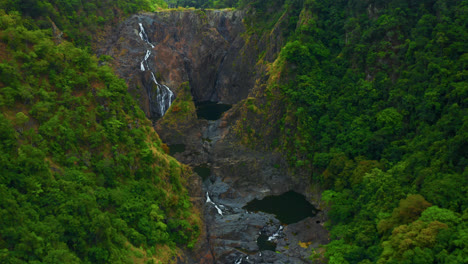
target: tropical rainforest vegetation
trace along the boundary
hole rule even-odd
[[[239,133],[247,143],[280,151],[288,155],[291,166],[314,184],[319,183],[324,187],[323,199],[329,206],[329,220],[327,224],[333,242],[325,246],[328,263],[468,263],[468,79],[468,1],[427,0],[423,1],[384,1],[306,0],[301,1],[285,1],[278,17],[286,21],[282,31],[286,37],[286,43],[274,63],[268,64],[270,76],[258,102],[246,101],[245,120],[239,124]],[[251,5],[262,13],[268,13],[273,1],[257,1]],[[270,16],[255,17],[266,25],[277,26],[282,23],[267,23]],[[279,118],[272,114],[272,105],[284,108]],[[267,120],[274,125],[264,127],[254,126],[260,120]],[[281,127],[279,133],[270,127]],[[263,30],[269,33],[272,27],[267,27]],[[321,258],[318,253],[311,258]]]
[[[167,3],[162,0],[145,0],[117,1],[105,0],[101,1],[95,0],[88,0],[84,1],[74,0],[69,0],[65,1],[59,0],[0,0],[0,8],[7,13],[12,12],[19,12],[24,20],[24,24],[28,27],[44,29],[51,29],[51,22],[56,27],[62,31],[67,40],[81,47],[91,46],[91,43],[100,37],[99,33],[104,26],[116,25],[123,18],[129,15],[143,10],[150,11],[167,7]]]
[[[77,47],[73,42],[86,43],[85,33],[98,15],[111,18],[96,7],[103,1],[77,1],[1,1],[0,22],[0,263],[168,263],[177,254],[178,246],[191,248],[199,235],[199,218],[192,208],[185,186],[190,170],[165,153],[163,144],[140,108],[128,93],[124,80],[117,78],[104,59],[100,61],[88,52],[87,46]],[[53,34],[51,25],[53,21],[67,32],[68,36]],[[123,1],[108,1],[109,10],[118,10]],[[88,14],[82,20],[84,28],[74,26],[81,12]],[[125,2],[138,6],[144,1]],[[139,9],[128,9],[121,12],[130,13]]]
[[[0,263],[132,263],[137,259],[151,262],[166,261],[176,254],[176,246],[191,247],[199,235],[198,219],[191,206],[184,184],[190,173],[187,168],[165,154],[165,147],[138,106],[127,92],[125,82],[115,76],[106,63],[106,58],[98,59],[89,53],[92,35],[98,38],[102,29],[135,12],[170,6],[189,6],[206,8],[241,7],[251,11],[245,21],[250,34],[270,34],[273,27],[280,26],[285,45],[274,62],[269,62],[261,55],[258,60],[268,68],[266,83],[260,86],[261,97],[245,100],[245,118],[237,126],[239,135],[248,145],[281,152],[286,155],[292,168],[309,183],[322,185],[330,219],[327,224],[332,240],[323,255],[311,251],[311,259],[326,257],[330,263],[468,263],[468,0],[354,0],[158,1],[142,0],[110,1],[0,0],[0,229]]]

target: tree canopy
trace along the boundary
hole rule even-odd
[[[264,93],[258,100],[247,103],[256,105],[254,113],[246,106],[237,128],[238,135],[249,145],[284,152],[297,174],[304,175],[303,180],[319,184],[325,189],[323,199],[328,203],[330,219],[328,225],[333,240],[326,248],[326,255],[331,263],[462,263],[468,261],[468,253],[460,238],[466,235],[466,225],[458,219],[468,211],[468,120],[467,99],[468,1],[429,0],[425,1],[364,1],[296,0],[282,2],[283,6],[273,23],[265,23],[265,30],[256,33],[265,35],[282,30],[286,39],[279,55],[273,62],[260,60],[270,71],[265,85],[257,87],[257,94]],[[267,1],[251,1],[251,8],[258,10],[249,21],[266,19],[261,12],[268,9]],[[263,120],[279,130],[257,126]],[[281,111],[271,111],[272,105]]]
[[[0,10],[0,236],[0,263],[132,263],[136,260],[168,263],[177,253],[178,247],[192,247],[199,235],[199,220],[191,205],[185,186],[191,171],[166,154],[163,144],[142,111],[128,92],[125,82],[114,74],[111,68],[84,49],[64,40],[56,42],[50,30],[31,25],[30,18],[25,18],[15,11],[7,12]],[[39,2],[27,2],[33,5]]]

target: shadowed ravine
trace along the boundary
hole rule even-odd
[[[147,13],[133,16],[121,25],[99,52],[112,56],[118,74],[127,80],[129,90],[138,101],[148,117],[152,119],[158,133],[164,142],[169,145],[172,155],[180,161],[193,167],[197,175],[190,184],[189,189],[195,205],[203,209],[205,226],[203,238],[193,251],[188,252],[185,259],[181,259],[179,263],[308,263],[312,248],[328,242],[328,235],[322,224],[326,218],[322,211],[315,211],[312,205],[304,200],[304,206],[294,210],[306,210],[305,215],[287,223],[273,214],[261,212],[262,209],[244,209],[250,201],[293,191],[304,195],[307,200],[318,206],[316,195],[311,193],[309,184],[288,172],[286,163],[280,154],[253,150],[241,145],[231,127],[239,117],[239,101],[248,97],[257,76],[255,59],[260,51],[245,41],[242,35],[245,30],[242,23],[243,13],[239,11],[190,11],[180,11]],[[215,102],[213,106],[225,111],[208,119],[197,118],[194,104],[208,101]],[[170,94],[164,95],[165,100],[155,99],[164,91],[173,92],[177,106],[192,106],[193,111],[167,110],[173,100]],[[274,248],[263,247],[259,238],[274,244]],[[223,103],[233,105],[231,109],[215,103]],[[190,86],[189,93],[184,90],[184,82]],[[164,100],[163,111],[159,104]],[[210,114],[214,111],[204,109]],[[167,111],[163,118],[159,118]]]

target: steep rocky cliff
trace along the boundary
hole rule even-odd
[[[101,55],[110,55],[113,59],[113,63],[119,75],[127,80],[130,92],[137,98],[147,115],[153,120],[159,119],[160,115],[157,111],[152,111],[151,97],[155,94],[157,89],[152,78],[152,72],[159,83],[166,84],[174,93],[177,98],[178,88],[184,81],[189,83],[194,101],[198,102],[209,101],[229,103],[235,103],[246,97],[254,82],[254,69],[257,57],[257,51],[249,47],[243,36],[245,30],[242,20],[244,15],[243,11],[193,10],[183,10],[181,11],[166,11],[134,15],[109,34],[107,40],[97,52]],[[148,50],[150,54],[144,64],[152,71],[142,70],[142,63],[145,59]],[[147,44],[140,35],[142,27],[147,36]]]
[[[255,198],[261,199],[269,195],[278,195],[291,190],[304,194],[313,204],[318,205],[319,197],[310,190],[308,182],[292,174],[282,156],[278,153],[253,150],[243,145],[237,131],[233,127],[244,115],[251,99],[264,97],[261,93],[263,85],[268,79],[266,75],[268,65],[274,61],[284,43],[284,35],[280,33],[287,26],[289,19],[286,15],[277,18],[271,30],[256,31],[244,28],[247,15],[244,11],[218,10],[178,10],[135,15],[120,25],[98,53],[113,56],[113,64],[119,75],[126,79],[130,91],[139,101],[147,116],[151,118],[160,137],[171,148],[175,145],[183,145],[185,150],[174,155],[178,160],[193,167],[204,166],[210,168],[210,175],[201,182],[201,178],[193,181],[191,190],[192,202],[204,211],[205,226],[198,246],[180,263],[268,263],[276,261],[280,263],[307,263],[311,248],[328,242],[328,235],[322,224],[326,217],[322,212],[315,217],[290,225],[280,232],[280,222],[272,215],[259,212],[249,212],[242,207]],[[233,108],[216,121],[198,119],[194,103],[210,101],[234,104]],[[158,109],[159,102],[154,102],[163,85],[167,85],[175,94],[173,105],[162,118]],[[276,240],[280,254],[260,249],[257,241],[260,233],[271,237],[276,231],[279,235]],[[299,237],[296,230],[308,229]]]

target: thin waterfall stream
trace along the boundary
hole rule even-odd
[[[164,116],[164,115],[171,105],[175,97],[171,89],[167,86],[158,82],[156,77],[154,73],[149,65],[148,60],[152,54],[150,49],[147,49],[144,59],[140,62],[140,70],[143,72],[150,71],[152,82],[157,86],[156,96],[154,96],[153,91],[153,87],[147,87],[147,91],[149,96],[151,111],[156,113],[160,117]],[[156,47],[150,42],[142,23],[139,23],[139,35],[142,41],[143,41],[152,48]]]
[[[248,135],[239,135],[241,118],[251,118],[251,110],[245,100],[254,86],[257,54],[242,37],[245,30],[242,18],[245,14],[240,11],[205,10],[202,18],[198,12],[186,11],[143,13],[136,15],[121,25],[120,35],[113,36],[105,50],[117,59],[116,63],[122,76],[128,77],[129,90],[137,100],[162,140],[169,147],[163,149],[179,161],[191,167],[193,173],[187,173],[187,188],[193,202],[202,215],[203,223],[200,227],[202,232],[196,248],[186,254],[187,260],[179,263],[218,263],[241,264],[285,263],[310,264],[308,257],[312,249],[328,242],[328,234],[323,227],[324,213],[310,208],[300,200],[316,202],[315,190],[308,190],[301,178],[296,178],[287,168],[287,163],[279,153],[254,146],[244,141]],[[298,200],[282,195],[292,190],[308,196]],[[268,202],[265,207],[287,208],[293,211],[271,211],[261,205],[255,205],[256,201]],[[186,113],[171,105],[177,94],[180,100],[177,106],[191,106]],[[271,196],[280,196],[278,200],[269,201]],[[249,131],[256,133],[254,125]],[[252,59],[245,60],[247,53]]]

